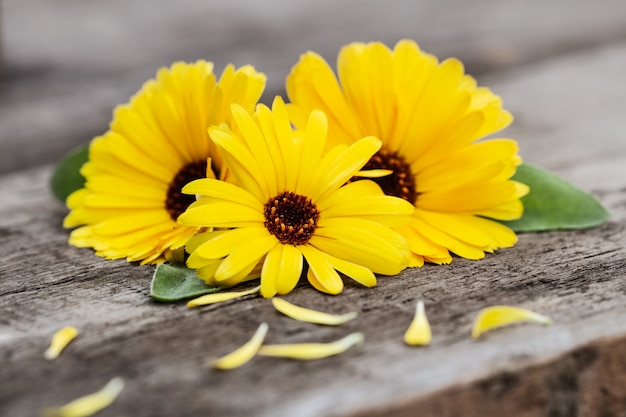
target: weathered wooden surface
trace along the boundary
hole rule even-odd
[[[462,0],[389,0],[384,3],[374,0],[317,0],[313,2],[282,0],[264,1],[262,6],[255,0],[235,0],[224,2],[193,0],[127,0],[89,1],[3,0],[5,67],[4,82],[0,84],[0,173],[57,160],[69,148],[83,143],[106,128],[113,106],[126,101],[157,68],[177,60],[210,59],[220,71],[229,61],[237,65],[252,64],[268,75],[267,100],[283,90],[284,78],[301,53],[311,48],[334,62],[339,47],[347,42],[379,40],[391,44],[404,37],[416,39],[428,51],[441,57],[458,56],[472,73],[477,74],[518,66],[568,52],[626,39],[626,12],[622,3],[614,0],[570,0],[556,1],[534,0],[473,0],[470,4]]]
[[[47,21],[61,26],[57,41],[71,39],[80,45],[57,56],[38,44],[8,55],[13,65],[33,68],[40,58],[56,70],[42,72],[42,86],[53,80],[66,80],[35,99],[17,93],[35,91],[15,78],[3,87],[0,106],[0,156],[6,172],[0,177],[0,416],[33,416],[43,407],[60,404],[100,389],[113,375],[124,377],[128,385],[114,405],[97,415],[106,416],[626,416],[626,42],[605,43],[621,31],[621,10],[609,2],[479,2],[471,10],[443,7],[443,2],[417,2],[427,17],[364,2],[362,8],[352,8],[353,19],[331,12],[327,3],[260,11],[259,21],[235,6],[222,12],[216,28],[206,30],[199,13],[172,10],[167,20],[162,11],[134,2],[146,16],[132,18],[114,6],[89,25],[87,18],[70,23],[85,33],[92,29],[120,47],[119,56],[101,44],[100,51],[78,52],[88,40],[72,36],[60,11],[48,2],[7,2],[5,16],[33,13],[32,29]],[[545,166],[594,193],[613,213],[611,221],[595,230],[521,235],[517,246],[476,262],[455,259],[451,265],[404,271],[399,277],[379,279],[379,286],[368,290],[347,283],[345,292],[335,298],[319,294],[303,283],[287,299],[325,311],[362,313],[354,322],[334,329],[296,322],[275,312],[268,301],[254,298],[189,311],[183,304],[156,304],[147,295],[152,268],[100,260],[89,251],[66,246],[67,231],[60,228],[65,209],[46,191],[51,165],[38,166],[16,171],[19,166],[37,165],[82,139],[83,134],[102,130],[114,102],[124,101],[155,66],[177,57],[193,59],[207,51],[224,61],[253,62],[271,76],[270,91],[279,91],[281,78],[301,50],[310,48],[332,55],[347,38],[394,40],[405,35],[433,45],[443,55],[459,55],[478,68],[492,71],[478,79],[502,95],[517,122],[505,132],[519,141],[525,160]],[[226,373],[210,370],[205,361],[235,349],[252,334],[262,320],[270,324],[268,342],[331,341],[357,330],[365,333],[365,344],[337,357],[308,363],[259,357],[241,369]],[[475,314],[482,306],[513,303],[548,315],[554,319],[553,327],[513,326],[472,342],[469,332]],[[145,51],[139,46],[167,38],[165,33],[143,33],[168,21],[173,33],[227,33],[220,42],[209,38],[207,50],[191,45]],[[412,349],[401,342],[417,299],[424,299],[434,335],[433,345]],[[67,323],[82,331],[59,359],[50,363],[42,357],[52,334]],[[485,41],[502,42],[514,59],[508,63],[480,56]],[[96,8],[97,2],[65,2],[84,14]],[[141,43],[124,42],[136,20]],[[9,19],[8,47],[16,43]],[[264,20],[286,22],[273,28]],[[96,98],[84,92],[93,84]],[[559,14],[556,4],[572,13]],[[116,16],[123,21],[110,30]],[[464,18],[477,15],[471,26]]]

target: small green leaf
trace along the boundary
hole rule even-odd
[[[89,146],[87,145],[76,149],[67,154],[54,170],[50,182],[52,192],[61,202],[65,202],[68,196],[73,192],[83,187],[85,183],[85,178],[80,174],[80,170],[83,164],[88,161],[89,151]]]
[[[222,287],[213,287],[208,285],[196,275],[195,271],[181,264],[160,264],[156,268],[151,285],[151,289],[150,294],[155,300],[163,302],[171,302],[178,301],[220,291]]]
[[[608,220],[610,216],[609,212],[591,195],[579,189],[552,173],[540,168],[526,164],[519,166],[512,179],[528,185],[530,189],[530,193],[521,199],[524,206],[524,213],[521,219],[510,221],[502,221],[503,224],[518,232],[583,229],[597,226],[602,224]]]

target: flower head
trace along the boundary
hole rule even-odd
[[[318,290],[333,294],[341,292],[344,285],[337,270],[366,286],[373,286],[376,282],[374,273],[389,275],[397,274],[407,265],[410,252],[405,239],[389,227],[406,223],[414,208],[402,199],[386,196],[373,181],[358,181],[345,185],[346,181],[356,174],[380,147],[380,140],[371,137],[360,139],[350,146],[340,145],[324,153],[327,131],[326,117],[319,111],[313,111],[301,131],[293,132],[283,100],[276,98],[271,109],[258,104],[254,117],[238,104],[232,106],[236,132],[223,126],[210,128],[210,135],[220,149],[237,185],[213,179],[199,179],[187,185],[182,192],[201,196],[177,220],[184,225],[196,227],[230,228],[198,234],[188,242],[187,249],[190,255],[186,265],[197,270],[197,274],[212,285],[232,286],[254,274],[255,267],[260,272],[262,296],[267,297],[290,292],[298,282],[306,261],[308,265],[307,279]]]
[[[477,86],[475,80],[464,73],[463,65],[457,59],[449,59],[441,63],[433,56],[422,52],[414,41],[402,40],[392,51],[380,43],[355,43],[342,48],[338,58],[338,81],[329,65],[318,55],[312,52],[305,53],[287,78],[287,92],[290,99],[289,112],[295,127],[305,126],[307,115],[314,109],[321,109],[328,117],[329,146],[339,143],[350,144],[367,135],[378,137],[382,142],[382,148],[366,163],[365,168],[393,170],[391,175],[375,179],[386,194],[400,197],[413,204],[416,209],[410,223],[396,228],[409,242],[412,252],[411,266],[421,266],[425,260],[434,263],[450,263],[450,252],[469,259],[478,259],[498,248],[512,246],[516,241],[516,235],[503,225],[489,219],[511,220],[521,217],[523,207],[519,199],[527,192],[527,187],[510,180],[521,160],[517,155],[517,144],[511,139],[478,140],[507,126],[513,117],[501,107],[501,100],[488,89]]]
[[[221,154],[208,136],[207,126],[231,122],[230,104],[235,102],[252,111],[264,88],[265,76],[248,65],[237,69],[230,65],[226,67],[218,82],[213,72],[213,64],[205,61],[190,64],[179,62],[158,71],[156,78],[145,83],[139,92],[127,104],[117,107],[109,130],[103,135],[93,140],[89,150],[89,160],[80,171],[86,178],[85,186],[68,197],[67,203],[71,211],[63,223],[67,227],[81,226],[71,233],[70,244],[80,247],[93,247],[98,255],[111,259],[123,258],[144,263],[161,262],[173,251],[183,246],[188,239],[198,231],[198,227],[182,226],[175,221],[195,198],[181,193],[182,187],[191,180],[208,176],[222,180],[226,178],[227,171]]]

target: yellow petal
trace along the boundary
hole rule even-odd
[[[231,292],[222,292],[210,294],[205,295],[191,300],[187,302],[187,307],[194,307],[198,306],[214,304],[238,298],[248,295],[254,294],[259,292],[260,286],[245,291]]]
[[[314,360],[336,355],[344,352],[353,346],[362,343],[364,339],[362,333],[353,333],[341,339],[330,343],[307,343],[297,344],[267,345],[263,346],[259,349],[258,354],[264,356],[270,356],[304,360]]]
[[[404,340],[407,345],[420,345],[424,346],[429,344],[432,338],[431,329],[424,310],[424,305],[421,300],[417,302],[415,315],[413,320],[404,335]]]
[[[492,329],[512,324],[523,322],[534,322],[546,325],[550,325],[553,321],[548,317],[526,309],[515,307],[501,305],[488,307],[481,310],[475,320],[472,331],[472,336],[475,340],[482,334]]]
[[[337,315],[329,314],[297,306],[286,301],[280,298],[273,298],[272,302],[275,308],[280,312],[296,320],[318,324],[333,325],[340,325],[356,318],[358,313],[354,312],[341,315]]]
[[[363,170],[359,171],[354,175],[356,176],[364,178],[378,178],[390,175],[394,172],[392,170],[384,169],[371,169],[369,170]]]
[[[68,326],[60,330],[55,333],[52,339],[50,346],[44,354],[45,358],[50,360],[57,358],[65,347],[77,336],[78,332],[76,328]]]
[[[117,377],[111,380],[104,388],[97,392],[77,399],[61,407],[44,409],[41,414],[42,417],[85,417],[90,416],[110,405],[117,397],[124,387],[123,378]]]
[[[243,365],[252,359],[259,350],[268,330],[268,326],[266,323],[262,323],[257,330],[251,339],[239,348],[229,354],[218,359],[212,362],[212,366],[218,369],[227,370],[237,368]]]

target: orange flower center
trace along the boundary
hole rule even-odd
[[[299,245],[306,244],[312,236],[317,226],[320,214],[315,205],[308,197],[287,191],[285,191],[269,199],[264,206],[265,226],[270,233],[276,236],[282,244]]]

